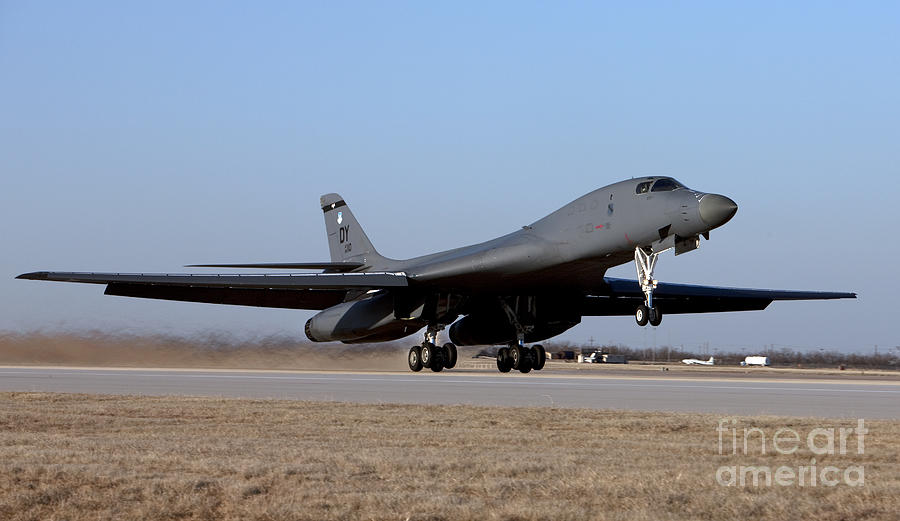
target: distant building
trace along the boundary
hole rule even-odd
[[[602,363],[626,364],[627,362],[625,355],[619,354],[602,354]]]

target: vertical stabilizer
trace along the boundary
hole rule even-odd
[[[381,258],[369,239],[343,199],[339,194],[333,193],[321,196],[320,202],[324,215],[327,237],[332,262],[356,261],[371,265],[374,260]]]

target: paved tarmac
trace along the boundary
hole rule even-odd
[[[542,406],[659,411],[703,412],[740,415],[766,414],[799,416],[900,419],[900,382],[762,380],[717,378],[621,377],[547,374],[503,374],[487,371],[449,371],[442,373],[293,372],[206,370],[0,367],[0,391],[27,391],[142,395],[186,395],[382,403],[466,404],[504,406]]]

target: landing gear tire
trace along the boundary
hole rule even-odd
[[[498,350],[497,357],[497,366],[498,370],[502,373],[508,373],[512,369],[512,365],[509,359],[509,348],[502,348]]]
[[[439,357],[435,357],[432,361],[430,368],[433,372],[441,372],[444,368],[443,360]]]
[[[649,310],[649,324],[654,327],[659,326],[662,320],[662,312],[655,306]]]
[[[420,355],[421,362],[423,367],[427,368],[431,368],[432,364],[435,360],[436,356],[436,347],[431,343],[424,343],[420,349]]]
[[[421,359],[421,346],[416,345],[411,348],[408,355],[408,361],[409,367],[412,371],[417,372],[421,371],[423,367]]]
[[[444,368],[451,369],[455,367],[458,358],[457,347],[452,343],[447,343],[443,345],[443,354]]]
[[[546,354],[545,350],[542,345],[538,344],[532,347],[532,353],[534,362],[533,365],[533,370],[540,370],[544,367],[546,360]]]
[[[527,365],[530,371],[531,365],[524,347],[517,345],[509,347],[509,356],[512,369],[520,370]]]
[[[648,323],[649,319],[649,309],[644,305],[642,304],[637,307],[635,314],[635,318],[638,325],[643,327]]]
[[[528,358],[524,358],[520,364],[519,371],[524,374],[529,373],[532,369],[532,361]]]

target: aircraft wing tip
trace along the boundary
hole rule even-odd
[[[830,298],[835,299],[857,299],[858,295],[856,292],[837,292],[829,294]]]
[[[43,271],[37,272],[31,272],[18,275],[15,279],[36,280],[47,280],[49,277],[49,272]]]

